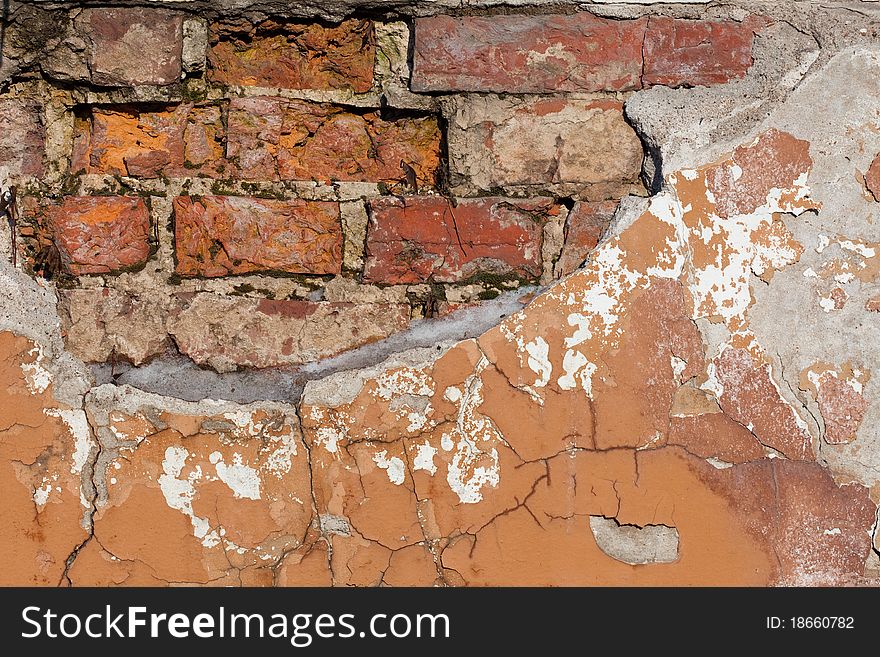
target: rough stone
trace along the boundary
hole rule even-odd
[[[3,178],[29,176],[41,176],[44,171],[44,155],[45,133],[41,118],[40,106],[35,102],[14,98],[0,99],[0,163]]]
[[[65,290],[60,296],[59,310],[66,348],[77,357],[86,362],[105,362],[112,359],[123,359],[139,365],[164,352],[169,343],[165,326],[165,317],[167,310],[159,299],[147,295],[139,296],[129,295],[107,288],[91,288],[87,289]]]
[[[349,349],[381,339],[405,327],[410,321],[409,306],[404,304],[361,304],[297,301],[291,300],[278,301],[228,297],[203,293],[196,296],[168,319],[168,331],[180,351],[198,363],[209,365],[219,371],[230,371],[239,366],[262,367],[304,363],[335,355]]]

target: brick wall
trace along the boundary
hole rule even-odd
[[[673,86],[714,85],[742,77],[750,67],[752,39],[765,21],[695,20],[653,17],[617,20],[585,13],[550,15],[435,16],[403,22],[350,19],[334,24],[276,19],[215,21],[164,9],[88,8],[63,25],[60,51],[44,60],[42,81],[19,81],[0,100],[0,149],[8,181],[20,184],[19,260],[26,271],[58,282],[69,349],[88,362],[118,357],[140,363],[173,347],[199,362],[223,369],[301,363],[384,337],[418,319],[474,303],[525,284],[545,283],[578,269],[605,230],[622,195],[647,193],[640,179],[644,148],[622,109],[630,93],[657,84]],[[305,318],[321,317],[331,335],[301,336]],[[239,337],[244,343],[233,349],[213,333],[193,329],[196,322]],[[278,342],[275,331],[301,337]]]

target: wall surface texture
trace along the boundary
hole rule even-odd
[[[184,0],[101,3],[35,0],[8,4],[0,37],[0,191],[15,190],[0,231],[0,585],[443,585],[878,585],[880,569],[880,2],[722,2],[366,1]]]

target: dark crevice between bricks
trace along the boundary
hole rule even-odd
[[[644,156],[640,178],[648,192],[649,196],[653,196],[660,192],[663,182],[663,167],[661,149],[652,136],[645,133],[639,127],[639,123],[630,116],[628,110],[628,103],[624,103],[623,116],[627,124],[632,128],[642,144]]]

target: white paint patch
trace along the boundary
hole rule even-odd
[[[454,386],[450,386],[445,389],[444,394],[444,398],[448,401],[452,403],[457,403],[462,398],[462,393],[460,389]]]
[[[722,470],[730,468],[733,464],[718,459],[713,457],[709,457],[705,459],[707,463],[716,469]]]
[[[347,438],[346,432],[337,429],[333,427],[319,427],[316,431],[316,435],[315,442],[320,445],[323,445],[328,452],[335,454],[338,450],[338,442]]]
[[[52,408],[43,410],[49,416],[60,418],[68,428],[74,439],[74,452],[72,456],[71,473],[80,474],[88,459],[94,445],[87,417],[84,411],[79,409],[66,410]]]
[[[387,401],[395,397],[404,395],[425,396],[431,397],[434,392],[434,382],[425,370],[419,370],[406,368],[390,372],[384,372],[375,379],[377,387],[373,394],[377,397]]]
[[[219,478],[233,493],[235,498],[256,500],[260,499],[260,480],[257,471],[250,466],[243,463],[242,455],[237,452],[233,454],[233,462],[230,466],[224,462],[222,454],[214,451],[209,458],[214,465]]]
[[[579,384],[591,399],[592,397],[592,375],[597,371],[597,366],[589,361],[579,350],[568,349],[563,358],[563,376],[559,377],[557,381],[558,386],[563,390],[574,390]]]
[[[180,446],[170,446],[166,449],[162,463],[163,473],[158,480],[159,485],[168,506],[181,512],[190,518],[195,536],[200,539],[207,538],[209,527],[208,521],[195,515],[193,511],[192,504],[195,493],[194,482],[200,480],[202,474],[200,466],[196,468],[184,479],[179,478],[189,456],[188,450]],[[213,546],[203,542],[206,547]]]
[[[876,250],[872,247],[870,247],[862,243],[858,243],[850,240],[840,239],[837,241],[841,248],[858,254],[865,258],[873,258],[876,254]]]
[[[454,442],[449,434],[445,433],[441,436],[441,448],[445,451],[451,451],[454,446]]]
[[[33,499],[36,505],[41,509],[47,502],[52,489],[51,483],[44,480],[44,482],[42,486],[35,489],[33,495]]]
[[[833,529],[828,529],[824,530],[823,535],[831,536],[838,535],[842,533],[840,529],[838,528],[831,528]]]
[[[533,386],[536,387],[544,387],[549,383],[552,373],[552,365],[549,360],[549,345],[540,335],[532,341],[525,344],[525,349],[528,354],[528,358],[527,362],[529,367],[537,376]]]
[[[460,407],[455,430],[458,440],[452,460],[447,469],[447,482],[452,490],[457,494],[461,503],[468,504],[478,503],[483,499],[482,488],[487,485],[495,488],[500,480],[500,468],[497,450],[493,445],[503,443],[503,438],[490,420],[475,412],[482,402],[482,381],[479,375],[488,365],[488,361],[484,356],[477,366],[475,373],[467,379],[465,396]]]
[[[32,394],[41,394],[45,392],[52,380],[51,374],[43,365],[45,357],[42,347],[37,344],[27,354],[34,356],[34,360],[29,363],[22,363],[20,367],[25,379],[25,383]]]
[[[433,461],[438,449],[432,447],[426,440],[424,444],[418,446],[416,455],[413,461],[413,469],[426,471],[433,476],[436,472],[437,468]]]
[[[709,363],[707,367],[707,380],[699,386],[701,389],[711,393],[717,400],[721,398],[724,392],[724,387],[718,378],[717,369],[714,363]]]
[[[398,457],[387,458],[387,450],[383,450],[374,455],[373,460],[376,465],[381,469],[385,470],[391,483],[398,485],[404,484],[405,476],[405,466],[402,460]]]
[[[472,440],[465,436],[460,439],[457,450],[448,468],[447,477],[447,482],[452,490],[457,494],[461,503],[466,504],[473,504],[482,501],[483,497],[481,490],[484,485],[497,486],[500,480],[497,449],[493,448],[487,453],[478,450]],[[475,462],[487,460],[488,464],[474,467]]]

